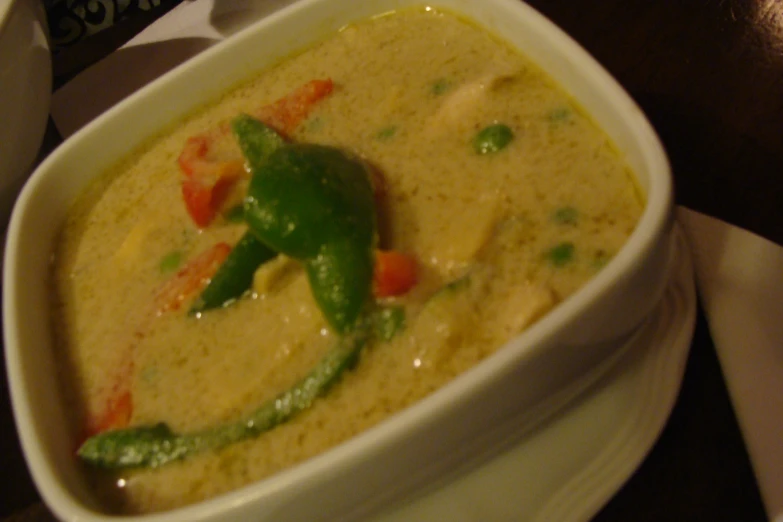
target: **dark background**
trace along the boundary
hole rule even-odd
[[[646,112],[665,145],[674,169],[677,203],[739,225],[783,245],[783,108],[783,2],[770,0],[530,0],[531,4],[571,35],[614,75]],[[634,521],[764,521],[766,517],[704,318],[700,312],[681,392],[664,432],[639,470],[595,518],[595,522]],[[153,9],[130,11],[111,27],[57,48],[53,56],[56,88],[87,65],[110,52],[181,0],[161,0]],[[0,388],[0,454],[3,464],[0,517],[6,518],[40,501],[27,472],[15,434],[6,385]],[[58,142],[57,132],[51,125],[46,140],[52,146]]]

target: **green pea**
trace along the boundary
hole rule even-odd
[[[482,155],[498,152],[507,146],[511,142],[514,137],[513,131],[507,125],[498,123],[487,126],[478,132],[473,139],[473,147],[475,152]]]
[[[579,213],[576,208],[569,206],[565,206],[557,209],[552,215],[552,221],[558,224],[565,225],[576,225],[579,217]]]
[[[158,266],[160,272],[165,274],[170,273],[178,269],[183,259],[183,253],[180,251],[173,251],[163,257],[159,262]]]
[[[562,242],[548,251],[546,256],[552,265],[556,267],[562,267],[569,263],[573,259],[575,251],[575,247],[573,243],[569,242]]]
[[[434,82],[431,89],[432,95],[439,96],[444,94],[451,89],[453,85],[452,82],[444,78],[441,78]]]
[[[141,380],[145,383],[149,384],[155,382],[159,376],[157,368],[153,366],[144,368],[140,373]]]
[[[392,125],[386,127],[382,129],[376,134],[376,138],[383,141],[387,140],[393,137],[397,132],[397,127]]]
[[[548,118],[550,122],[555,123],[562,122],[570,119],[572,112],[569,107],[560,107],[553,110],[548,114]]]

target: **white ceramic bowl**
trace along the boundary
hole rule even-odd
[[[482,453],[542,412],[541,405],[607,362],[660,299],[669,268],[672,192],[669,167],[661,145],[641,111],[611,77],[571,39],[528,6],[516,0],[436,0],[432,4],[465,14],[504,38],[535,60],[593,116],[614,141],[635,171],[648,202],[640,223],[623,249],[592,281],[489,359],[434,394],[351,441],[280,474],[226,495],[178,510],[140,518],[151,521],[254,520],[350,520],[459,469],[466,458]],[[247,75],[355,20],[409,4],[421,4],[420,0],[304,0],[269,17],[201,55],[119,104],[67,141],[38,168],[20,196],[10,226],[4,280],[5,345],[12,401],[22,444],[34,479],[46,503],[61,519],[84,522],[108,519],[100,511],[71,452],[75,442],[62,435],[68,417],[58,392],[52,349],[52,333],[46,318],[49,303],[47,280],[53,241],[70,202],[93,176],[144,138]]]
[[[43,2],[32,0],[0,0],[0,229],[4,229],[15,200],[24,182],[30,173],[43,137],[49,112],[52,80],[51,61],[47,40],[47,29]]]

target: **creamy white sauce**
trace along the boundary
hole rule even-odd
[[[219,241],[236,242],[245,226],[220,222],[198,231],[182,205],[177,157],[187,137],[219,126],[238,113],[260,108],[313,78],[333,78],[336,89],[295,132],[294,139],[346,148],[368,160],[383,173],[387,194],[381,210],[381,242],[417,258],[420,282],[400,303],[406,306],[408,325],[391,343],[375,343],[364,352],[358,366],[310,410],[259,438],[157,469],[122,474],[124,487],[113,491],[114,477],[98,476],[98,487],[110,497],[111,509],[126,512],[159,511],[201,500],[271,475],[342,442],[418,400],[493,353],[509,339],[587,281],[617,252],[633,229],[643,207],[629,171],[604,134],[535,65],[481,29],[449,15],[410,10],[349,27],[327,41],[261,75],[155,139],[117,167],[77,201],[62,235],[55,271],[63,378],[74,406],[74,431],[79,431],[90,416],[102,409],[116,379],[128,379],[133,398],[132,424],[166,421],[174,430],[191,430],[236,418],[292,384],[314,366],[334,339],[310,294],[304,273],[293,261],[266,268],[256,279],[256,294],[228,308],[188,318],[183,310],[155,315],[151,297],[170,275],[160,274],[159,261],[174,250],[188,259]],[[513,141],[498,153],[483,156],[475,154],[470,142],[478,130],[497,121],[514,131]],[[470,283],[431,297],[447,283],[466,276]],[[550,251],[570,243],[572,253],[558,263]]]

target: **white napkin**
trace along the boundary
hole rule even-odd
[[[783,248],[763,238],[718,220],[681,207],[677,217],[685,227],[692,249],[699,293],[727,385],[769,517],[783,522]]]
[[[777,522],[783,522],[783,313],[783,248],[738,228],[681,207],[677,217],[683,223],[693,248],[698,287],[729,391],[770,518],[781,517]],[[289,0],[187,0],[143,31],[119,50],[85,71],[53,94],[52,115],[56,125],[64,137],[69,136],[99,114],[135,90],[227,36],[295,1]]]

